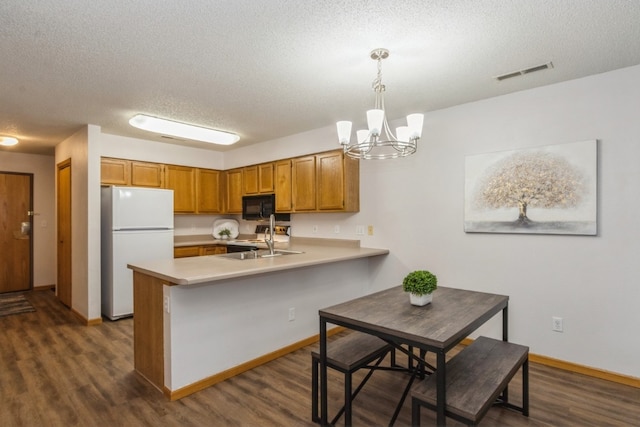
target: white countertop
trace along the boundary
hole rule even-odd
[[[359,241],[354,241],[331,239],[293,238],[289,244],[276,244],[276,248],[293,250],[305,252],[300,254],[285,255],[276,257],[241,260],[227,258],[215,255],[142,262],[127,265],[132,270],[158,278],[162,279],[177,285],[192,285],[260,274],[277,271],[286,270],[388,254],[389,249],[364,248],[359,246]],[[198,240],[194,238],[190,242]]]

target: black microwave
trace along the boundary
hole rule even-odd
[[[278,221],[290,221],[290,214],[286,213],[275,213],[275,194],[269,194],[267,195],[245,196],[242,199],[243,204],[242,217],[243,220],[269,220],[271,213],[275,214],[275,219]]]

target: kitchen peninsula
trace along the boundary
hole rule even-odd
[[[317,339],[318,309],[365,295],[370,292],[370,278],[376,266],[389,251],[385,249],[362,248],[359,241],[327,239],[293,238],[285,249],[302,253],[265,258],[239,260],[224,256],[204,256],[129,264],[134,273],[134,364],[136,371],[161,390],[172,400],[178,399],[311,343]]]

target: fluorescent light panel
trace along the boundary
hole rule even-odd
[[[231,133],[202,127],[165,119],[149,116],[143,114],[139,114],[129,119],[129,124],[137,128],[156,133],[176,137],[222,145],[232,145],[240,139],[238,135]]]
[[[0,136],[0,145],[5,146],[13,146],[17,144],[18,144],[18,139],[14,138],[15,137]]]

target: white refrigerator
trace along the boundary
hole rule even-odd
[[[102,188],[101,231],[101,302],[102,314],[112,320],[133,315],[133,272],[127,268],[127,264],[151,260],[173,259],[174,234],[173,211],[173,190],[147,188],[111,186]]]

